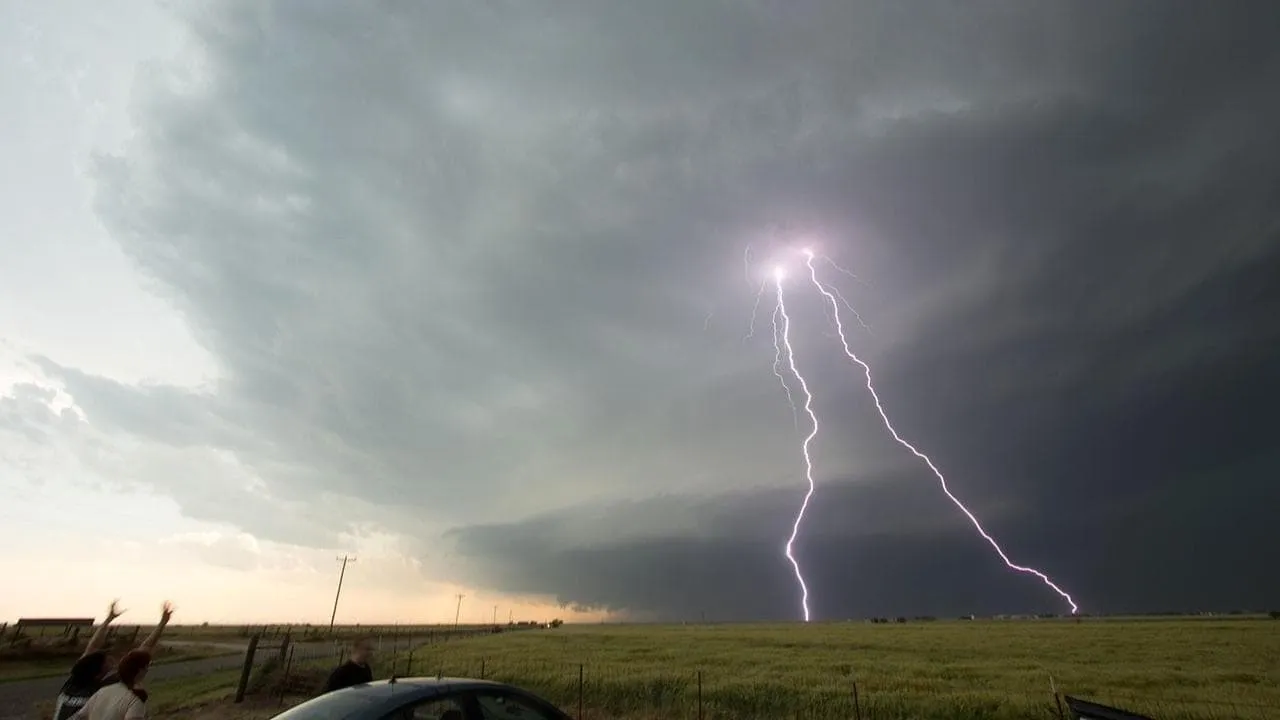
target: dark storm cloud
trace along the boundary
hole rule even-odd
[[[457,525],[458,576],[491,586],[653,614],[785,615],[792,587],[776,550],[794,493],[740,499],[706,520],[710,499],[686,515],[637,510],[624,533],[612,514],[549,547],[541,512],[665,494],[715,496],[731,488],[798,486],[795,432],[769,368],[768,340],[742,343],[752,290],[741,276],[745,241],[760,262],[801,234],[870,281],[843,286],[875,328],[852,339],[871,362],[899,430],[930,452],[981,511],[1005,531],[1012,555],[1041,564],[1100,608],[1269,598],[1264,575],[1202,558],[1170,565],[1185,547],[1211,547],[1237,557],[1265,539],[1266,478],[1277,462],[1266,444],[1276,428],[1280,193],[1278,57],[1268,33],[1280,20],[1275,4],[1080,3],[765,2],[394,5],[232,3],[192,17],[201,61],[184,75],[154,76],[139,91],[136,143],[100,166],[100,212],[116,240],[184,314],[223,372],[211,389],[131,388],[45,362],[97,427],[178,447],[208,444],[257,472],[274,496],[300,502],[324,492],[366,500],[373,519],[432,545],[441,524]],[[1047,606],[1035,584],[1004,576],[941,508],[934,521],[889,522],[939,498],[912,458],[887,440],[856,374],[823,331],[821,307],[793,283],[797,359],[811,378],[825,426],[814,448],[825,497],[808,553],[822,612],[833,615],[911,606],[941,615],[1011,605]],[[1124,577],[1116,561],[1128,552],[1168,573]],[[866,489],[868,476],[904,478],[890,490]],[[1186,579],[1228,577],[1215,595]],[[1064,542],[1077,519],[1089,540]],[[691,584],[659,581],[667,567]]]
[[[722,497],[671,497],[618,507],[584,506],[523,522],[458,529],[447,538],[457,549],[452,570],[467,581],[510,592],[554,595],[567,606],[613,609],[638,619],[726,621],[799,618],[800,592],[781,550],[799,501],[799,491],[768,490]],[[1215,476],[1205,473],[1191,482],[1150,496],[1079,494],[1040,503],[1037,512],[1006,506],[1006,496],[968,492],[966,500],[988,509],[982,522],[1017,562],[1042,567],[1089,613],[1263,609],[1271,606],[1280,588],[1274,574],[1244,570],[1246,562],[1263,569],[1280,561],[1271,526],[1280,491],[1263,482],[1244,488],[1234,497],[1220,491]],[[1066,602],[1035,578],[1010,571],[939,491],[931,475],[905,473],[891,478],[827,483],[820,490],[795,549],[811,591],[809,605],[816,618],[1067,612]],[[1273,473],[1280,458],[1273,452],[1269,456],[1227,473]],[[661,527],[666,531],[633,535],[627,527]]]
[[[1274,564],[1272,519],[1280,498],[1269,479],[1280,466],[1270,440],[1280,423],[1277,357],[1280,261],[1280,148],[1268,128],[1280,115],[1273,87],[1280,67],[1257,30],[1258,15],[1151,17],[1143,22],[1162,29],[1153,47],[1131,42],[1090,85],[1046,102],[994,104],[896,122],[873,147],[819,172],[807,167],[781,172],[771,188],[795,196],[828,227],[848,227],[879,245],[863,252],[879,263],[875,289],[913,287],[933,297],[914,330],[877,362],[882,388],[899,428],[934,454],[964,496],[985,516],[1005,504],[1010,511],[990,523],[1015,559],[1047,569],[1094,611],[1259,607],[1275,603],[1280,586],[1256,569]],[[512,590],[555,592],[566,602],[626,608],[667,617],[795,617],[796,599],[777,546],[788,528],[607,542],[616,520],[601,519],[597,534],[566,546],[548,546],[532,526],[472,527],[455,538],[472,555],[473,576]],[[804,553],[819,614],[950,614],[1064,607],[1035,581],[1011,574],[963,527],[941,532],[874,533],[858,523],[869,504],[890,517],[919,517],[854,485],[821,489],[819,511],[846,521],[838,530],[816,518]],[[880,424],[855,376],[821,407],[828,428],[856,436],[862,452]],[[772,496],[772,516],[788,518],[795,504]],[[920,476],[904,492],[938,493],[930,478]],[[821,361],[821,378],[833,378],[841,362]],[[1103,33],[1115,38],[1140,31],[1129,23]]]

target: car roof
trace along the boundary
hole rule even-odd
[[[399,697],[409,695],[424,698],[439,694],[482,689],[506,689],[519,690],[519,688],[490,680],[456,677],[408,677],[391,680],[380,680],[351,687],[342,691],[366,694],[373,696],[390,694]]]
[[[313,717],[317,712],[330,717],[353,718],[368,716],[380,718],[389,707],[454,693],[484,690],[507,690],[522,694],[528,692],[514,686],[489,680],[453,677],[413,677],[375,681],[324,694],[281,714],[276,718]]]
[[[436,688],[442,691],[446,689],[453,691],[465,688],[480,688],[489,689],[514,687],[496,681],[481,679],[454,677],[432,676],[430,677],[409,677],[375,681],[361,686],[370,688],[388,685],[405,686],[422,689]]]

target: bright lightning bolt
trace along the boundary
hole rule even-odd
[[[801,600],[804,622],[810,621],[810,611],[808,605],[808,590],[800,566],[793,553],[793,545],[798,536],[801,524],[816,487],[813,475],[813,465],[809,450],[810,444],[819,431],[818,419],[812,408],[812,397],[805,379],[796,366],[793,348],[790,341],[790,318],[785,307],[783,287],[785,272],[782,268],[775,268],[774,273],[776,292],[776,315],[782,319],[781,336],[775,335],[775,347],[779,354],[785,353],[790,371],[796,378],[805,397],[804,410],[811,420],[812,428],[803,441],[801,448],[805,463],[805,473],[808,487],[800,507],[795,517],[791,533],[786,543],[784,554],[792,566],[802,594]],[[782,347],[776,346],[780,338]]]
[[[824,261],[832,266],[836,270],[857,282],[870,288],[870,284],[860,278],[855,274],[838,264],[828,256],[823,255],[815,256],[815,258]],[[805,248],[804,253],[808,256],[813,254],[811,250]]]
[[[782,367],[784,354],[782,340],[782,327],[779,322],[780,305],[776,305],[772,314],[773,338],[775,350],[775,357],[773,367],[773,372],[778,379],[783,389],[793,416],[793,422],[797,435],[799,434],[799,422],[798,409],[795,404],[791,390],[783,373]]]
[[[979,533],[992,547],[1007,566],[1014,571],[1035,576],[1067,602],[1073,615],[1077,613],[1079,608],[1073,598],[1044,573],[1034,568],[1013,563],[1001,546],[983,527],[975,515],[949,490],[946,479],[929,457],[900,436],[890,421],[873,384],[870,367],[850,349],[840,318],[836,297],[819,280],[813,263],[815,256],[813,252],[805,249],[806,262],[812,282],[830,304],[837,332],[846,355],[863,370],[866,386],[872,397],[884,425],[894,440],[926,464],[936,477],[945,495],[969,520]],[[780,277],[778,283],[779,305],[782,301]],[[817,422],[814,416],[814,430],[810,438],[817,432]],[[784,339],[786,327],[784,309]],[[808,462],[807,439],[805,453]],[[811,496],[813,482],[810,474]],[[790,559],[790,541],[787,548]],[[806,607],[806,621],[809,616]],[[805,383],[801,377],[802,388]],[[805,409],[809,410],[808,401]],[[796,536],[793,530],[792,539]],[[799,517],[796,524],[798,529]]]
[[[747,334],[743,338],[744,343],[751,339],[754,335],[757,316],[759,308],[765,289],[767,283],[767,279],[761,281],[759,288],[756,294],[755,299],[751,313],[749,327]]]
[[[859,312],[853,306],[840,292],[837,288],[831,286],[830,290],[853,315],[861,327],[865,329],[868,333],[872,333],[872,329],[863,319]]]
[[[824,261],[843,274],[864,285],[870,285],[856,275],[838,264],[828,256],[815,254],[811,248],[804,248],[800,251],[810,260],[817,259]],[[869,333],[872,333],[872,329],[864,320],[858,311],[843,295],[838,288],[831,287],[830,290],[858,321],[859,325]]]

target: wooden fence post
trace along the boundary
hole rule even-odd
[[[703,675],[701,670],[697,670],[697,716],[698,720],[703,720],[704,715],[703,700]]]
[[[580,663],[579,667],[578,690],[578,711],[577,720],[583,720],[584,670],[584,665]]]
[[[234,700],[235,703],[241,703],[244,699],[253,666],[254,658],[259,640],[261,635],[255,634],[250,639],[245,653],[245,657]]]
[[[281,683],[278,706],[282,705],[284,700],[285,695],[289,687],[292,666],[294,658],[294,651],[297,648],[291,648],[287,660],[283,679]]]
[[[862,720],[860,705],[859,691],[857,685],[856,678],[851,675],[850,677],[852,688],[852,692],[855,714],[855,720]]]
[[[1050,688],[1054,698],[1060,720],[1066,720],[1066,714],[1062,702],[1061,696],[1056,687],[1056,683],[1051,673],[1049,677],[1050,683]]]

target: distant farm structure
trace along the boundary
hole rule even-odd
[[[56,631],[60,629],[60,637],[73,639],[77,638],[82,630],[93,628],[95,622],[93,618],[19,618],[15,624],[12,635],[14,640],[27,636],[33,630],[38,630],[38,635],[43,636],[51,630]],[[6,622],[4,628],[0,628],[0,636],[4,636],[4,629],[8,626]]]

